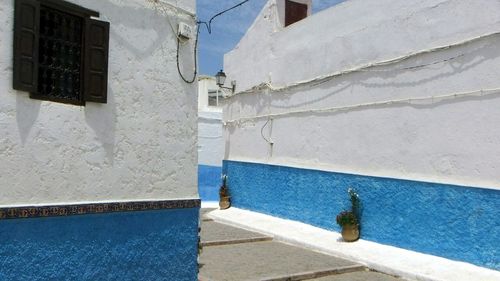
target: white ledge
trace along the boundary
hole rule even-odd
[[[202,201],[201,204],[201,208],[219,208],[219,202],[217,201]]]
[[[216,221],[272,236],[275,240],[355,261],[375,270],[407,279],[412,280],[439,281],[468,281],[472,280],[491,281],[500,281],[500,272],[471,264],[447,259],[439,257],[372,242],[361,239],[353,243],[343,242],[340,234],[295,221],[282,219],[258,213],[232,207],[226,210],[217,210],[210,212],[208,216]]]

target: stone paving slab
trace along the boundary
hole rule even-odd
[[[320,270],[287,274],[281,276],[277,276],[261,279],[261,281],[291,281],[308,280],[312,280],[313,278],[317,278],[327,276],[343,274],[348,273],[365,270],[364,266],[358,265],[351,266],[338,267],[326,270]]]
[[[450,260],[435,256],[381,244],[361,239],[354,243],[346,243],[342,241],[340,234],[295,221],[288,220],[232,207],[223,211],[215,210],[208,215],[214,220],[235,226],[254,230],[273,236],[275,240],[283,241],[306,248],[318,249],[326,253],[359,261],[370,268],[409,280],[441,281],[441,280],[464,281],[480,280],[485,281],[500,281],[500,271],[482,267],[458,261]]]
[[[242,229],[215,222],[207,221],[203,221],[201,229],[201,242],[203,247],[209,246],[253,242],[272,240],[272,238],[268,236],[254,232],[252,232]]]
[[[214,220],[209,218],[205,215],[208,213],[214,210],[217,210],[214,208],[202,208],[200,211],[200,216],[202,221],[212,221]]]
[[[354,272],[335,275],[312,279],[307,280],[314,281],[401,281],[403,280],[392,276],[376,272],[370,271],[361,271],[359,272]]]
[[[200,281],[207,281],[212,280],[216,281],[273,280],[281,280],[283,279],[274,277],[295,276],[305,273],[310,274],[316,272],[323,272],[338,269],[346,271],[359,271],[365,268],[353,262],[281,243],[270,241],[265,242],[259,242],[207,247],[204,248],[200,258],[201,267],[199,277]]]

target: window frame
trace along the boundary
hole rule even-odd
[[[295,1],[291,0],[285,0],[284,5],[284,18],[283,25],[285,28],[294,24],[308,17],[309,5],[305,3]],[[299,12],[301,12],[301,14],[295,14]]]
[[[220,107],[223,99],[224,99],[224,95],[223,91],[219,90],[209,90],[207,93],[207,106],[215,108],[216,107]],[[210,102],[210,100],[215,100],[215,105],[211,105]]]
[[[99,12],[79,6],[75,4],[61,0],[15,0],[14,26],[14,67],[13,88],[17,90],[28,91],[30,98],[74,105],[85,106],[86,102],[90,102],[107,103],[108,73],[109,41],[109,22],[101,21],[93,18],[99,17]],[[61,98],[52,96],[40,95],[38,91],[38,86],[40,82],[38,78],[38,73],[40,69],[39,61],[40,51],[40,31],[41,27],[40,12],[42,7],[80,18],[82,22],[81,37],[81,52],[79,72],[80,88],[80,92],[78,100]],[[16,51],[18,47],[22,45],[19,37],[23,27],[21,23],[23,14],[22,11],[17,11],[23,4],[34,7],[37,14],[33,15],[34,19],[33,48],[34,55],[32,56],[33,66],[32,72],[33,76],[33,84],[30,86],[35,90],[27,90],[25,85],[21,85],[22,73],[16,73],[21,71],[21,65],[22,55],[21,51]],[[104,26],[103,39],[102,45],[105,46],[105,50],[101,50],[104,55],[99,64],[103,66],[100,74],[103,78],[100,82],[105,87],[101,87],[101,96],[90,95],[90,90],[92,86],[89,78],[91,69],[91,64],[90,59],[92,50],[91,41],[95,39],[95,36],[91,34],[87,38],[89,26]],[[20,28],[15,26],[20,24]]]

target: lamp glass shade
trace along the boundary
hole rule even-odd
[[[224,85],[226,78],[226,77],[225,73],[221,70],[216,74],[215,78],[216,76],[216,83],[219,87],[220,86]]]

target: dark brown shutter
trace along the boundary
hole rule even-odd
[[[40,7],[39,2],[32,0],[15,0],[15,6],[14,29],[14,44],[13,81],[13,88],[19,90],[31,92],[37,92],[38,70],[39,24],[40,20]]]
[[[85,36],[85,47],[84,54],[85,58],[84,69],[84,100],[87,101],[105,103],[107,102],[107,87],[108,65],[109,32],[109,23],[88,18],[85,21],[85,27],[86,31]]]
[[[308,8],[307,4],[303,4],[288,0],[286,0],[285,5],[285,27],[301,20],[307,17],[307,12]]]

